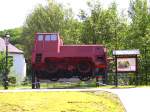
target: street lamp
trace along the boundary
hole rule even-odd
[[[5,41],[6,51],[5,63],[5,67],[4,80],[3,78],[4,84],[4,89],[8,89],[8,48],[10,35],[9,34],[5,34],[4,41]]]

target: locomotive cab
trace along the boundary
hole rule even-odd
[[[36,33],[35,38],[35,45],[36,51],[40,51],[38,52],[43,51],[48,51],[52,50],[54,52],[59,51],[57,50],[58,46],[57,48],[58,44],[58,39],[59,35],[56,33],[46,33],[48,34],[42,33]]]
[[[43,62],[44,64],[44,58],[47,54],[56,55],[58,54],[60,50],[61,40],[59,38],[59,34],[57,33],[36,33],[35,35],[34,48],[32,52],[32,59],[33,63],[36,63],[36,61],[39,62]],[[38,58],[40,57],[41,59]]]

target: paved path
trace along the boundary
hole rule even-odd
[[[118,95],[124,106],[127,112],[150,112],[150,88],[133,88],[129,89],[117,89],[107,90]]]
[[[102,90],[106,91],[111,92],[118,95],[124,106],[127,112],[150,112],[150,88],[139,88],[123,89],[105,89],[97,88],[94,88],[90,89],[36,89],[32,90],[32,89],[12,90],[0,90],[0,92],[31,92],[35,91],[39,92],[58,91],[97,91]]]

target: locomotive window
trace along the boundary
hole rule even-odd
[[[53,41],[57,40],[57,35],[56,34],[52,34],[51,37],[52,42]]]
[[[51,35],[46,35],[45,37],[45,41],[50,41],[51,39]]]
[[[43,35],[38,35],[38,41],[43,41]]]

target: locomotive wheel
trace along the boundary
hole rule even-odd
[[[91,66],[90,62],[86,61],[83,61],[79,62],[79,64],[77,66],[78,71],[82,73],[86,73],[90,72],[91,68]]]
[[[58,71],[57,64],[53,62],[47,62],[48,70],[48,72],[52,74],[57,72]]]
[[[86,81],[90,80],[91,77],[89,76],[81,76],[78,78],[82,81]]]
[[[49,79],[52,81],[58,81],[60,79],[57,77],[53,77]]]
[[[54,81],[58,81],[59,80],[58,73],[58,72],[54,74],[49,74],[50,76],[49,80]]]

